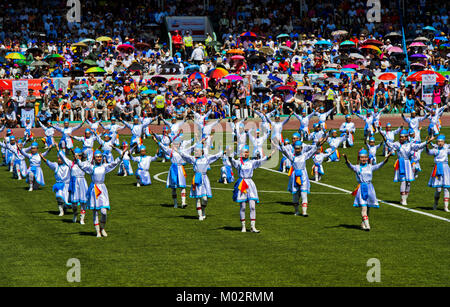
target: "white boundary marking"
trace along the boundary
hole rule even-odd
[[[404,210],[431,217],[437,219],[442,220],[450,223],[450,219],[428,213],[421,211],[409,208],[399,205],[391,203],[378,199],[379,202],[398,208]],[[353,192],[338,187],[314,181],[310,181],[310,182],[323,186],[343,192],[347,194],[351,194]],[[276,173],[286,175],[288,174],[281,172],[269,168],[263,167],[260,168],[262,169]]]
[[[166,180],[161,179],[160,176],[161,176],[168,173],[170,171],[163,171],[165,172],[161,172],[153,176],[153,177],[155,180],[160,182],[166,184]],[[258,190],[258,192],[265,193],[276,193],[291,194],[290,192],[286,191],[274,191]],[[332,195],[341,194],[348,194],[346,193],[326,192],[311,192],[311,194],[328,194]],[[233,189],[231,188],[227,188],[211,187],[211,189],[218,190],[229,191],[233,191]],[[186,187],[190,187],[190,185],[186,185]],[[214,167],[215,165],[211,166]]]

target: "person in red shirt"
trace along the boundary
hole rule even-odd
[[[172,37],[172,43],[174,47],[174,50],[178,50],[182,49],[183,45],[183,38],[180,34],[178,30],[175,30],[175,32],[173,36]]]
[[[357,34],[353,34],[352,38],[349,40],[355,43],[357,47],[359,42],[359,41],[356,35]]]
[[[286,72],[289,68],[289,61],[288,63],[284,57],[283,57],[279,64],[278,69],[281,71]]]

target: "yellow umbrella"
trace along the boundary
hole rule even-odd
[[[20,53],[16,52],[12,52],[5,56],[6,59],[19,60],[25,60],[26,58],[25,56]]]
[[[72,47],[88,47],[87,44],[80,42],[76,43],[75,43],[70,46]]]
[[[100,36],[102,37],[98,37],[96,40],[97,42],[101,42],[112,41],[112,38],[105,36]]]

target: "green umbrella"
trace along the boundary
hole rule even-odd
[[[287,37],[291,37],[287,34],[281,34],[276,37],[277,39]]]
[[[82,64],[90,66],[97,66],[97,62],[93,60],[89,59],[84,59],[86,60],[83,60],[81,64]]]
[[[99,67],[93,67],[89,68],[89,69],[84,72],[86,73],[103,73],[107,72],[103,69]]]
[[[354,42],[347,40],[343,42],[339,45],[342,46],[355,46],[356,44]]]

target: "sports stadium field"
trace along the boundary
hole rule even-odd
[[[257,207],[257,226],[261,233],[241,233],[238,204],[232,202],[232,184],[224,185],[218,183],[221,161],[214,163],[209,175],[213,188],[213,197],[208,204],[206,221],[199,221],[193,200],[189,199],[187,209],[174,209],[170,190],[166,189],[165,182],[170,163],[154,162],[150,169],[153,185],[137,188],[135,177],[117,177],[115,171],[107,176],[107,185],[112,208],[108,214],[108,238],[97,238],[92,224],[92,213],[88,211],[85,225],[73,224],[71,210],[63,217],[59,217],[54,194],[51,188],[55,180],[49,168],[43,164],[46,186],[39,191],[29,192],[26,182],[13,180],[5,167],[0,167],[0,260],[0,286],[276,286],[450,286],[450,250],[450,214],[443,211],[442,197],[438,210],[432,211],[434,190],[426,186],[434,162],[424,151],[421,162],[423,171],[413,184],[408,202],[408,210],[398,204],[400,187],[392,181],[395,156],[380,170],[375,173],[373,182],[379,199],[383,201],[380,209],[372,209],[370,213],[371,232],[360,231],[360,210],[352,207],[353,199],[350,193],[356,186],[355,176],[343,163],[324,163],[325,174],[320,184],[312,183],[309,198],[308,218],[294,216],[291,195],[286,192],[288,177],[275,171],[279,168],[269,162],[255,172],[254,179],[259,191],[260,203]],[[69,283],[65,277],[69,268],[65,265],[70,258],[78,258],[81,266],[81,283]],[[381,283],[369,283],[366,276],[368,270],[367,261],[371,258],[378,258],[381,268]],[[356,163],[357,152],[362,146],[362,130],[357,130],[355,148],[339,150],[348,155],[352,163]],[[143,141],[152,155],[157,148],[151,139]],[[188,181],[192,178],[192,167],[186,166]],[[56,149],[47,156],[52,161],[56,161]],[[450,128],[443,128],[442,133],[449,135]],[[378,162],[383,159],[380,148]],[[293,131],[285,132],[289,138]],[[308,161],[308,170],[313,165]]]

